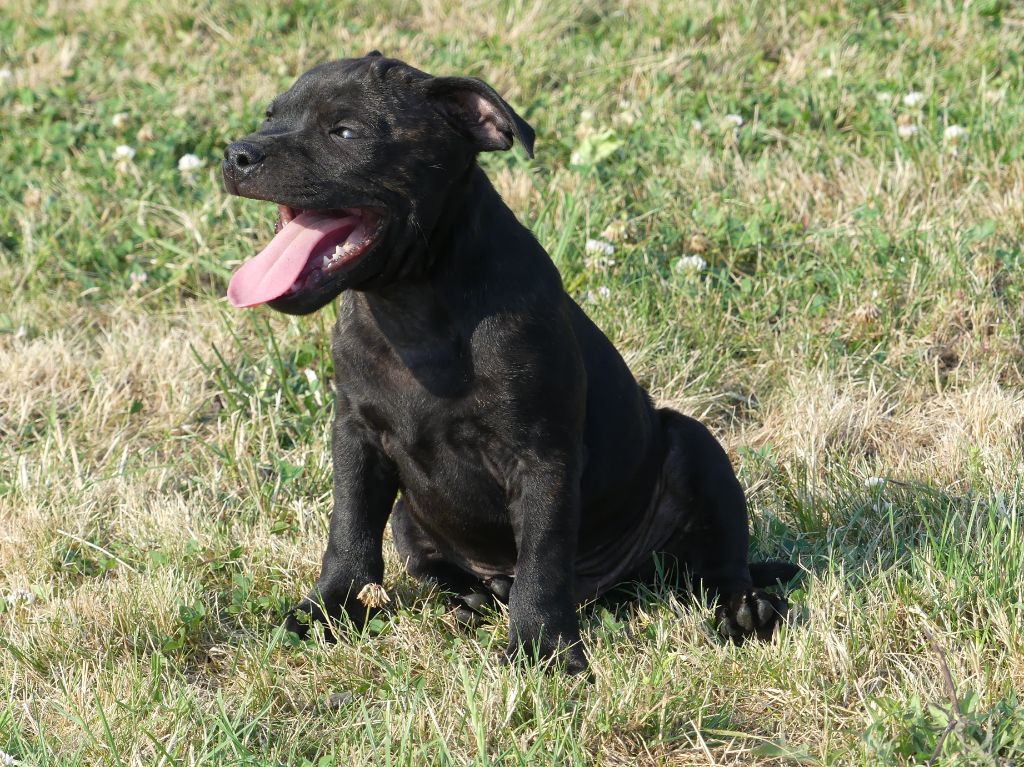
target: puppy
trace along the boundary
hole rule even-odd
[[[334,504],[320,576],[308,597],[288,616],[287,628],[304,635],[310,622],[346,615],[358,625],[367,618],[367,588],[383,578],[382,538],[389,519],[396,547],[410,574],[466,596],[463,607],[472,611],[485,593],[507,602],[510,620],[509,658],[523,652],[559,660],[570,673],[586,669],[576,607],[626,581],[650,579],[667,570],[695,583],[716,601],[720,629],[729,638],[769,637],[786,610],[785,602],[760,587],[796,574],[792,564],[748,564],[748,521],[743,491],[721,446],[701,423],[669,409],[656,409],[611,343],[566,292],[546,251],[502,201],[477,163],[478,153],[520,146],[532,157],[535,131],[490,87],[476,78],[436,77],[375,52],[314,67],[272,103],[260,130],[227,146],[222,171],[227,191],[277,204],[278,233],[262,252],[242,265],[231,279],[227,297],[237,308],[262,305],[291,314],[313,313],[346,291],[332,339],[337,393],[333,435]]]

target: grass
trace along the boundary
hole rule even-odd
[[[494,765],[643,764],[1008,765],[1024,763],[1024,532],[1022,528],[1024,221],[1024,14],[1006,0],[715,2],[564,0],[326,2],[69,0],[48,4],[9,0],[0,19],[0,564],[0,752],[31,765]],[[222,146],[255,126],[268,100],[314,62],[376,48],[435,72],[473,74],[493,83],[539,131],[536,161],[511,152],[482,160],[506,199],[549,249],[566,281],[658,399],[704,419],[728,447],[750,496],[755,556],[787,555],[807,570],[792,598],[795,618],[773,645],[723,646],[707,616],[663,591],[638,593],[634,606],[583,614],[594,683],[498,663],[506,622],[468,636],[455,628],[441,600],[404,575],[388,543],[387,582],[394,608],[350,643],[293,645],[277,630],[284,610],[315,578],[329,509],[330,309],[306,319],[228,310],[222,297],[228,274],[271,235],[268,206],[225,196],[216,169]],[[614,244],[613,265],[586,251],[587,238]],[[183,174],[176,161],[190,152],[207,162]]]

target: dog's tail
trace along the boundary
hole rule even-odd
[[[779,560],[766,560],[768,561],[750,563],[749,570],[754,587],[761,588],[776,585],[776,583],[787,583],[795,578],[802,570],[795,564]]]

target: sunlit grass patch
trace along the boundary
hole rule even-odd
[[[260,764],[652,764],[1009,765],[1024,760],[1021,513],[1024,448],[1023,272],[1024,160],[1020,11],[1012,3],[887,3],[469,2],[297,3],[71,2],[42,6],[21,0],[0,13],[0,534],[0,764]],[[534,162],[515,152],[483,158],[500,192],[551,253],[569,291],[600,324],[657,399],[705,420],[726,445],[749,492],[755,558],[787,556],[805,569],[791,596],[792,619],[773,645],[722,646],[705,611],[664,589],[641,590],[628,606],[586,608],[582,624],[594,672],[593,684],[501,661],[506,619],[470,635],[454,627],[444,597],[409,578],[388,542],[385,585],[392,600],[370,627],[340,643],[291,643],[277,627],[316,575],[330,506],[331,308],[307,319],[229,310],[221,299],[228,274],[273,234],[272,206],[225,195],[217,167],[224,144],[255,126],[269,99],[316,61],[379,49],[437,73],[479,75],[496,86],[539,132]]]

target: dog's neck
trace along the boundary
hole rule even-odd
[[[560,278],[546,253],[503,201],[475,160],[461,179],[452,185],[427,242],[425,257],[417,260],[427,265],[422,272],[400,278],[386,285],[358,291],[358,302],[366,308],[379,329],[394,347],[422,347],[432,341],[440,343],[457,342],[483,318],[481,306],[493,313],[496,306],[484,296],[494,289],[515,300],[517,285],[532,293],[539,282],[561,290]],[[507,249],[517,254],[514,260],[507,257]]]

